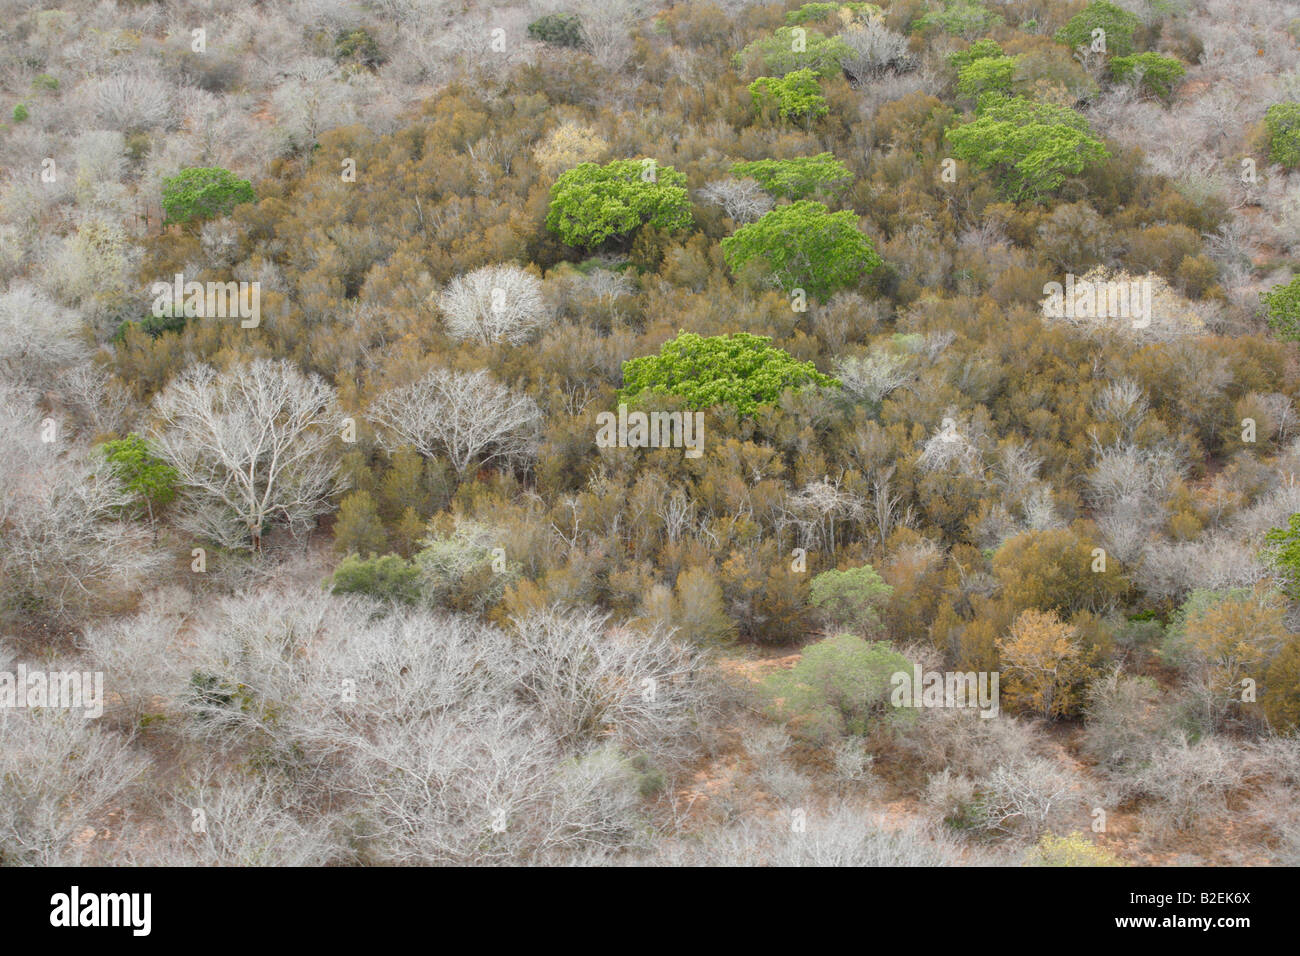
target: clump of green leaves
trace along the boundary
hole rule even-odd
[[[837,192],[847,187],[852,179],[852,172],[828,151],[814,156],[781,160],[771,159],[734,163],[730,169],[731,175],[739,179],[750,178],[756,181],[768,192],[774,196],[797,201],[822,192]]]
[[[771,337],[742,333],[706,337],[684,331],[662,346],[658,355],[637,357],[623,363],[624,386],[619,393],[620,400],[630,400],[645,393],[678,396],[692,409],[729,405],[742,415],[751,414],[762,406],[774,404],[784,391],[817,386],[839,386],[836,380],[819,372],[811,362],[800,362],[786,352],[771,345]]]
[[[576,14],[556,13],[543,16],[528,25],[527,34],[530,38],[552,45],[579,49],[584,43],[581,19]]]
[[[1286,168],[1300,168],[1300,102],[1286,102],[1273,105],[1266,111],[1265,120],[1270,161]]]
[[[546,226],[570,246],[589,249],[615,238],[624,238],[644,226],[671,232],[688,228],[693,220],[685,175],[668,166],[658,166],[654,160],[623,159],[604,164],[583,163],[561,174],[552,188]]]
[[[383,601],[406,604],[416,604],[421,600],[423,589],[421,571],[413,563],[391,553],[378,558],[373,554],[367,559],[353,553],[342,560],[330,580],[331,592],[335,594],[361,594]]]
[[[825,22],[833,16],[845,21],[860,20],[883,15],[881,8],[874,4],[862,2],[815,2],[806,4],[786,14],[786,24],[794,26],[812,22]]]
[[[1171,98],[1173,85],[1185,75],[1186,69],[1178,58],[1153,52],[1111,58],[1110,69],[1112,78],[1118,82],[1136,82],[1143,89],[1166,102]]]
[[[985,93],[1010,93],[1012,86],[1018,57],[998,56],[977,58],[960,68],[958,72],[957,92],[961,96],[969,99],[976,100]]]
[[[434,604],[465,613],[478,613],[501,600],[507,587],[521,576],[522,568],[517,562],[505,563],[493,549],[496,539],[493,532],[472,522],[456,522],[454,527],[446,531],[438,530],[435,522],[428,537],[420,542],[421,548],[412,559],[422,574],[426,598]]]
[[[986,34],[1004,22],[1004,18],[988,9],[984,5],[966,0],[947,0],[943,9],[931,12],[917,19],[913,25],[913,32],[923,33],[930,30],[937,29],[954,36],[960,36],[969,38]]]
[[[824,115],[830,111],[817,80],[818,74],[808,68],[791,72],[782,77],[760,77],[748,86],[755,110],[759,113],[774,111],[786,120],[810,120]]]
[[[1260,295],[1269,324],[1280,337],[1287,340],[1300,341],[1300,275],[1296,275],[1289,283],[1276,285]]]
[[[993,169],[1006,196],[1017,201],[1041,202],[1064,182],[1067,175],[1077,175],[1090,165],[1107,160],[1110,155],[1103,143],[1094,137],[1086,119],[1071,108],[1031,100],[1022,96],[1012,97],[989,95],[982,98],[974,121],[947,130],[946,137],[955,157],[967,161],[976,169]]]
[[[792,669],[774,672],[763,683],[763,692],[770,701],[773,716],[787,722],[793,734],[823,745],[843,737],[867,735],[875,725],[890,727],[915,719],[915,711],[908,708],[894,708],[890,702],[893,675],[899,672],[912,675],[912,663],[885,642],[869,642],[849,634],[841,634],[806,647],[800,660]]]
[[[958,73],[969,64],[981,59],[1002,57],[1004,55],[1001,46],[994,40],[990,38],[983,38],[975,41],[966,49],[950,53],[947,57],[948,62]]]
[[[23,122],[29,118],[29,112],[25,104],[19,103],[13,109],[12,115],[15,122]]]
[[[825,624],[832,629],[844,629],[861,635],[877,632],[881,626],[880,610],[894,591],[869,564],[843,570],[833,569],[817,574],[810,583],[809,603],[816,608]]]
[[[757,272],[788,293],[800,288],[810,295],[825,299],[838,290],[852,286],[879,267],[882,261],[869,238],[858,229],[856,214],[848,210],[832,213],[821,202],[802,200],[792,204],[777,207],[755,222],[742,227],[721,242],[725,260],[733,272]]]
[[[216,167],[191,167],[183,170],[175,176],[164,178],[162,185],[161,203],[167,224],[207,220],[229,214],[238,204],[256,201],[256,197],[250,182],[238,178],[227,169]]]
[[[1137,16],[1107,0],[1095,0],[1057,32],[1054,37],[1057,42],[1066,43],[1072,48],[1083,46],[1091,47],[1094,41],[1094,31],[1100,30],[1104,38],[1106,54],[1116,56],[1128,56],[1134,52],[1134,37],[1141,24]]]
[[[133,432],[120,439],[105,442],[101,450],[115,474],[135,500],[138,507],[152,518],[160,510],[175,499],[177,492],[178,474],[172,466],[151,451],[145,439]]]
[[[373,35],[364,26],[348,30],[341,30],[336,34],[333,53],[335,61],[341,64],[350,63],[373,69],[383,64],[387,59]]]
[[[828,75],[840,69],[840,63],[853,53],[844,40],[837,36],[828,37],[816,30],[787,26],[779,28],[771,35],[748,44],[733,60],[737,68],[753,75],[783,76],[797,70],[809,69],[821,75]]]
[[[1292,514],[1286,527],[1271,529],[1265,536],[1266,547],[1264,555],[1283,582],[1285,592],[1294,599],[1300,597],[1300,514]]]

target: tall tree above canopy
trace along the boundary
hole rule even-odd
[[[966,161],[978,169],[993,169],[1005,193],[1013,200],[1039,202],[1062,185],[1067,175],[1077,175],[1090,165],[1109,159],[1110,153],[1102,142],[1092,136],[1087,120],[1073,109],[1048,103],[990,93],[982,96],[975,120],[948,130],[946,136],[955,157]]]
[[[652,159],[622,159],[605,164],[583,163],[562,174],[553,186],[546,226],[570,246],[591,249],[611,239],[628,237],[634,231],[645,225],[670,232],[689,228],[694,220],[684,174],[668,166],[660,166]]]
[[[836,386],[836,380],[817,371],[812,362],[800,362],[784,351],[771,346],[771,337],[743,333],[706,337],[682,331],[677,337],[665,343],[658,354],[631,359],[623,364],[624,386],[619,397],[627,399],[646,392],[679,396],[692,408],[705,408],[724,404],[731,405],[742,415],[751,413],[761,406],[775,403],[784,390],[816,386]]]
[[[748,268],[766,269],[777,286],[788,292],[800,287],[810,295],[825,299],[836,291],[853,285],[880,266],[882,261],[869,238],[858,229],[856,214],[848,210],[832,213],[820,202],[803,200],[773,209],[756,222],[742,227],[721,243],[728,266],[737,273]]]

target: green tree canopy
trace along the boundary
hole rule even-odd
[[[1095,0],[1056,33],[1053,38],[1074,48],[1093,45],[1093,30],[1104,30],[1105,51],[1108,55],[1126,56],[1134,52],[1134,36],[1141,24],[1137,16],[1107,0]]]
[[[874,632],[880,628],[880,609],[894,591],[869,564],[843,570],[831,569],[815,576],[810,584],[809,601],[818,611],[830,627],[848,629],[856,633]]]
[[[1002,57],[1003,53],[1001,46],[994,40],[990,38],[982,38],[973,42],[967,49],[953,52],[947,55],[948,63],[960,73],[961,69],[973,62],[980,59]]]
[[[147,511],[150,516],[173,500],[177,492],[178,475],[175,469],[161,458],[153,454],[144,438],[133,432],[121,439],[104,442],[102,452],[118,478],[135,498],[142,509]]]
[[[773,159],[734,163],[730,170],[732,177],[753,179],[774,196],[796,200],[804,199],[820,191],[837,191],[847,187],[853,175],[845,165],[827,151],[813,156],[781,160]]]
[[[239,179],[228,170],[217,167],[191,167],[183,170],[175,176],[163,179],[161,203],[166,223],[185,223],[205,220],[226,215],[237,205],[255,201],[256,197],[250,182]]]
[[[564,13],[555,13],[542,16],[527,26],[527,35],[531,38],[556,46],[576,48],[583,46],[584,40],[581,20],[577,15]]]
[[[810,295],[825,299],[836,291],[853,285],[879,267],[882,261],[869,238],[858,229],[856,214],[848,210],[832,213],[821,203],[809,199],[772,209],[757,221],[742,227],[721,242],[724,258],[733,272],[757,268],[767,272],[775,284],[787,292],[800,287]]]
[[[960,68],[958,72],[957,92],[960,96],[976,100],[983,94],[989,92],[1007,93],[1011,90],[1018,57],[1000,56],[977,58]]]
[[[1186,74],[1185,67],[1177,58],[1153,52],[1111,58],[1110,64],[1112,78],[1120,82],[1133,81],[1162,100],[1168,101],[1172,95],[1173,85]]]
[[[984,5],[966,0],[946,0],[944,8],[924,15],[916,20],[913,26],[913,32],[924,32],[937,29],[954,36],[973,37],[987,33],[1004,22],[1004,17],[991,11]]]
[[[818,31],[797,26],[783,26],[768,36],[748,44],[734,59],[736,67],[754,76],[759,74],[781,76],[797,70],[810,69],[819,74],[828,75],[841,69],[840,65],[852,52],[844,40],[837,36],[828,37]]]
[[[1292,514],[1285,528],[1274,528],[1265,535],[1266,546],[1265,554],[1274,570],[1282,580],[1287,594],[1294,599],[1300,597],[1300,514]]]
[[[772,338],[743,332],[709,337],[683,331],[662,346],[659,355],[634,358],[623,363],[624,386],[619,393],[620,399],[631,399],[645,392],[678,396],[691,408],[700,409],[729,404],[741,415],[753,413],[759,406],[774,404],[786,389],[798,390],[812,386],[838,386],[838,381],[817,371],[812,362],[800,362],[784,351],[770,345]]]
[[[653,159],[622,159],[605,164],[583,163],[561,174],[552,188],[546,226],[568,245],[588,250],[614,238],[623,238],[645,225],[661,230],[672,231],[689,228],[693,218],[684,175],[671,167],[657,165]]]
[[[818,74],[810,69],[792,71],[783,77],[760,77],[748,86],[756,112],[775,111],[785,120],[809,120],[826,114],[829,110],[817,80]]]
[[[1300,275],[1296,275],[1289,283],[1277,285],[1259,295],[1266,309],[1266,313],[1269,324],[1281,338],[1300,342]]]
[[[1273,105],[1266,112],[1265,117],[1270,161],[1288,168],[1300,167],[1300,102],[1286,102]]]
[[[876,720],[886,725],[904,723],[915,718],[915,711],[891,707],[892,676],[897,673],[913,674],[912,663],[885,642],[869,642],[849,634],[842,634],[809,645],[794,668],[774,672],[764,681],[763,690],[771,701],[775,716],[788,721],[795,734],[819,743],[828,743],[847,735],[866,735]]]
[[[978,169],[993,169],[1009,199],[1040,202],[1063,183],[1067,175],[1077,175],[1091,164],[1105,161],[1110,155],[1104,144],[1092,135],[1086,118],[1070,108],[1028,99],[988,94],[982,98],[974,121],[947,130],[946,136],[955,157],[965,160]]]
[[[862,2],[814,2],[805,4],[786,14],[786,24],[797,25],[813,22],[824,22],[834,16],[845,21],[865,20],[871,17],[884,15],[882,9],[874,4]]]

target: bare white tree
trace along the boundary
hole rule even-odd
[[[580,0],[575,9],[581,20],[582,35],[587,47],[598,64],[611,71],[618,71],[626,64],[633,51],[631,32],[637,19],[646,15],[640,0]]]
[[[175,119],[174,91],[165,80],[153,72],[138,71],[110,75],[89,84],[85,92],[89,99],[89,105],[101,122],[111,129],[123,130],[171,128]]]
[[[160,454],[177,470],[182,487],[181,524],[188,530],[229,547],[247,546],[260,551],[263,528],[273,522],[284,522],[295,535],[330,507],[329,501],[343,487],[338,473],[341,423],[333,388],[316,376],[303,375],[292,362],[259,359],[219,373],[207,365],[194,366],[175,378],[155,400],[155,443]]]
[[[239,775],[238,771],[219,772],[210,765],[194,769],[186,785],[165,804],[160,841],[151,826],[149,837],[138,841],[144,848],[132,852],[133,862],[148,865],[193,866],[324,866],[343,856],[345,849],[331,833],[332,814],[303,812],[286,804],[286,793],[267,778]]]
[[[514,623],[521,663],[518,680],[527,698],[538,710],[553,738],[569,746],[600,739],[610,727],[616,728],[619,738],[634,748],[683,737],[696,720],[695,706],[702,698],[703,665],[699,655],[672,638],[669,632],[655,626],[645,632],[610,627],[608,616],[591,609],[576,611],[553,608],[529,614]]]
[[[61,616],[91,605],[105,590],[127,586],[160,559],[144,547],[147,532],[121,519],[121,509],[132,501],[103,457],[75,444],[60,433],[61,424],[53,419],[41,419],[26,393],[0,384],[0,444],[6,449],[0,469],[0,568],[6,580],[6,603]]]
[[[85,357],[86,347],[75,338],[83,323],[76,310],[57,304],[32,286],[16,283],[6,291],[0,293],[0,373],[9,381],[37,388],[48,388],[56,371]]]
[[[843,68],[856,83],[867,82],[887,72],[902,73],[914,68],[916,64],[915,58],[909,53],[907,38],[885,26],[883,18],[871,17],[864,23],[854,26],[839,35],[851,52],[840,60]]]
[[[960,859],[960,851],[951,840],[915,822],[894,826],[864,807],[848,801],[838,801],[828,806],[794,807],[760,821],[750,817],[728,826],[710,831],[697,841],[664,843],[657,851],[655,862],[673,865],[810,867],[854,867],[867,866],[910,867],[956,865]],[[798,810],[804,826],[797,828],[791,824]]]
[[[773,208],[775,201],[756,180],[747,178],[738,180],[730,178],[711,182],[698,191],[700,196],[706,202],[721,206],[726,215],[738,224],[742,225],[756,221]]]
[[[439,297],[439,306],[444,315],[448,331],[454,338],[475,340],[483,344],[502,342],[520,344],[529,340],[536,331],[550,322],[552,316],[543,297],[541,281],[523,269],[507,265],[486,266],[455,278],[448,284]]]
[[[209,750],[232,752],[253,745],[270,760],[269,772],[291,768],[283,794],[258,793],[249,812],[266,822],[270,844],[300,826],[317,832],[302,811],[325,800],[348,815],[360,863],[514,863],[612,852],[635,842],[643,827],[635,772],[625,754],[642,753],[664,762],[689,755],[701,713],[711,699],[702,657],[661,631],[635,632],[609,627],[603,614],[555,609],[534,612],[506,632],[472,618],[414,609],[388,609],[359,598],[340,599],[311,590],[267,589],[226,601],[193,635],[185,669],[199,678],[177,681],[174,703]],[[229,843],[231,850],[257,845],[243,827]]]
[[[835,377],[841,381],[843,389],[858,399],[878,403],[886,396],[912,379],[913,373],[909,367],[912,355],[877,349],[864,356],[851,356],[839,361],[835,368]]]
[[[85,719],[81,713],[58,709],[4,709],[0,709],[0,778],[5,784],[0,790],[0,865],[75,865],[86,861],[88,832],[93,837],[103,809],[113,806],[148,768],[149,759],[132,750],[129,739]]]
[[[1144,392],[1136,382],[1127,379],[1108,383],[1094,402],[1093,409],[1099,418],[1114,423],[1119,430],[1121,442],[1130,442],[1137,429],[1145,419],[1150,407]]]
[[[435,368],[413,384],[382,393],[371,406],[371,415],[385,430],[384,442],[391,448],[409,444],[425,457],[445,455],[462,478],[472,466],[498,461],[508,465],[524,463],[533,457],[541,421],[541,410],[529,395],[518,393],[497,382],[486,371],[464,372]]]

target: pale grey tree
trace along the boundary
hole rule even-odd
[[[499,343],[522,344],[551,321],[552,316],[543,297],[541,281],[523,269],[508,265],[492,265],[455,277],[442,292],[438,301],[449,333],[456,339],[477,341],[482,344]]]
[[[317,516],[327,512],[344,483],[339,474],[343,427],[334,389],[317,376],[304,374],[290,361],[259,359],[219,372],[207,365],[196,365],[177,376],[154,400],[154,438],[159,454],[177,470],[181,490],[179,525],[191,532],[226,546],[260,550],[263,529],[273,523],[283,523],[294,535],[306,530]]]
[[[464,477],[472,467],[495,463],[511,466],[527,463],[535,453],[542,415],[534,399],[500,384],[485,371],[464,372],[435,367],[416,382],[384,392],[372,404],[369,415],[382,427],[381,440],[392,449],[407,444],[426,457],[446,456],[459,476]]]

